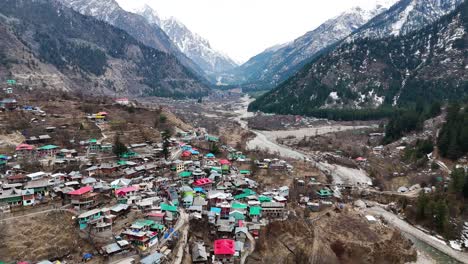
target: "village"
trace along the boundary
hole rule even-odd
[[[161,142],[133,142],[124,147],[125,151],[115,156],[115,145],[96,138],[71,143],[73,149],[52,144],[52,136],[63,128],[44,125],[43,133],[28,137],[14,148],[14,153],[1,155],[4,174],[0,194],[1,222],[5,223],[18,212],[24,214],[55,210],[70,214],[75,223],[72,227],[93,245],[93,252],[78,252],[86,260],[100,259],[106,261],[139,260],[143,263],[161,263],[181,258],[179,251],[186,239],[190,221],[203,221],[209,228],[209,236],[190,242],[189,246],[193,263],[244,263],[248,254],[253,251],[261,229],[273,221],[288,219],[290,195],[289,186],[263,187],[251,178],[252,171],[271,170],[289,175],[294,169],[287,161],[275,158],[259,160],[253,160],[232,147],[221,143],[219,137],[206,133],[203,128],[187,131],[178,130],[173,136],[167,137]],[[298,179],[299,186],[314,186],[307,197],[301,197],[302,204],[314,212],[333,207],[333,192],[310,176],[307,183]],[[40,119],[49,115],[38,107],[19,104],[12,100],[3,101],[3,108],[7,111],[31,112]],[[86,118],[100,127],[112,122],[105,111],[89,114]],[[45,259],[41,263],[68,262],[64,259]],[[115,104],[128,105],[128,99],[115,99]],[[36,166],[49,169],[37,171],[31,164],[31,160]],[[7,259],[1,261],[28,261],[28,259]],[[71,167],[79,169],[66,172]],[[72,166],[82,163],[86,166]]]
[[[0,103],[6,117],[18,115],[30,123],[20,136],[13,134],[1,144],[17,143],[1,152],[0,228],[7,235],[26,234],[36,228],[48,230],[41,223],[53,220],[64,232],[47,236],[36,245],[42,249],[31,250],[11,242],[0,248],[0,261],[7,263],[152,263],[252,263],[266,256],[274,256],[275,252],[263,249],[271,240],[270,227],[275,224],[294,223],[316,225],[313,230],[326,223],[341,225],[340,218],[360,225],[350,237],[357,237],[360,229],[383,234],[374,243],[386,243],[395,238],[383,217],[366,207],[390,202],[389,210],[394,210],[394,201],[413,197],[420,191],[431,192],[428,188],[414,187],[398,192],[382,192],[364,177],[352,183],[333,184],[330,168],[304,158],[297,160],[266,152],[248,150],[242,142],[244,136],[235,135],[239,128],[226,126],[218,130],[222,135],[212,133],[213,129],[189,126],[159,108],[148,112],[127,98],[103,99],[106,103],[92,103],[81,110],[82,114],[73,112],[80,104],[68,99],[59,99],[62,103],[45,108],[34,104],[42,101],[29,98],[21,102],[21,96],[9,96]],[[143,116],[157,115],[155,123],[136,127],[139,122],[148,122]],[[405,250],[400,257],[411,261],[416,256],[413,250]],[[220,120],[208,121],[199,114],[196,123],[212,125]],[[69,117],[55,109],[71,104]],[[122,127],[124,115],[132,121],[138,115],[141,119]],[[363,168],[368,166],[367,159],[360,157],[354,160]],[[398,242],[405,248],[409,240],[399,237]],[[314,245],[307,254],[320,255]],[[313,120],[296,118],[293,122],[316,122]],[[340,152],[335,155],[316,159],[338,159]],[[21,232],[12,223],[27,225]],[[381,153],[381,146],[372,149],[373,153]],[[290,241],[282,247],[291,248]],[[315,230],[313,236],[321,236]]]

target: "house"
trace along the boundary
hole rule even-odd
[[[25,206],[34,205],[35,201],[34,190],[32,189],[25,189],[27,190],[22,190],[21,193],[23,202],[23,206]]]
[[[33,181],[38,180],[44,178],[47,174],[44,172],[34,172],[36,173],[31,173],[26,175],[26,177],[30,180],[28,181]]]
[[[235,232],[236,241],[238,241],[245,242],[247,238],[248,228],[243,226],[238,226],[240,227],[236,227]]]
[[[205,136],[205,140],[209,142],[219,142],[219,137],[214,136],[207,134]]]
[[[122,234],[126,239],[130,241],[141,250],[146,250],[150,247],[156,244],[158,240],[157,232],[151,231],[151,226],[154,226],[154,221],[147,219],[139,219],[133,223],[130,227],[122,232]]]
[[[26,176],[22,174],[14,174],[16,175],[9,176],[6,178],[8,183],[10,184],[23,183],[27,182],[29,178]]]
[[[157,223],[161,224],[165,222],[164,221],[165,213],[163,212],[151,212],[146,214],[146,218],[152,220],[156,223]]]
[[[88,225],[93,224],[94,224],[101,221],[103,219],[102,212],[100,209],[93,209],[89,211],[87,211],[79,215],[77,219],[78,219],[79,228],[81,229],[85,229]]]
[[[214,241],[214,250],[215,260],[224,263],[234,263],[235,245],[235,241],[230,239],[219,239]]]
[[[129,103],[130,103],[128,98],[117,98],[114,100],[116,104],[122,105],[127,106],[125,105],[129,105]]]
[[[178,173],[178,174],[184,171],[185,169],[184,163],[180,160],[176,160],[173,162],[173,166],[175,169],[176,173]]]
[[[33,157],[35,153],[35,147],[31,145],[23,143],[23,144],[18,145],[15,150],[15,154],[16,154],[18,159],[25,159],[29,158],[29,159]]]
[[[54,145],[46,145],[37,149],[38,154],[42,157],[46,156],[53,157],[56,155],[59,149],[59,147]]]
[[[193,185],[197,187],[202,187],[206,189],[211,189],[213,182],[211,179],[207,178],[201,178],[203,179],[198,179],[194,181]]]
[[[128,204],[131,197],[134,196],[135,196],[139,189],[138,186],[129,186],[127,187],[126,187],[115,190],[115,194],[117,198],[119,203],[126,204]]]
[[[68,194],[70,197],[72,206],[78,210],[87,209],[94,207],[97,205],[98,194],[97,193],[93,193],[93,189],[91,186],[87,186],[70,192]]]
[[[208,254],[204,245],[203,242],[195,242],[192,247],[191,256],[192,254],[192,263],[207,263],[208,261]]]
[[[281,203],[273,202],[265,202],[261,204],[262,210],[262,216],[263,216],[270,219],[282,219],[284,218],[286,214],[285,205]]]
[[[4,99],[0,100],[0,109],[5,110],[15,110],[17,107],[17,100],[14,98],[2,98]]]
[[[249,208],[249,215],[253,222],[258,222],[260,217],[262,208],[259,206],[253,206]]]
[[[5,190],[0,190],[0,204],[7,204],[12,207],[22,205],[22,199],[23,199],[22,195],[22,191],[14,188],[11,189]]]
[[[326,199],[332,197],[333,193],[331,190],[327,189],[320,189],[317,193],[318,196],[322,199]]]
[[[199,206],[201,207],[203,211],[205,211],[209,208],[207,208],[208,203],[203,197],[199,196],[198,196],[196,197],[195,197],[193,201],[192,206]]]
[[[156,252],[152,254],[142,259],[141,259],[140,263],[143,264],[158,264],[162,263],[163,260],[165,256],[162,254],[158,252]]]

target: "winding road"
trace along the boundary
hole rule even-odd
[[[401,232],[406,233],[418,239],[460,262],[468,264],[468,253],[464,253],[453,249],[447,245],[443,244],[422,231],[411,225],[394,214],[383,209],[379,207],[372,207],[364,210],[367,213],[373,215],[378,215],[382,217],[387,220],[390,224],[400,230]]]

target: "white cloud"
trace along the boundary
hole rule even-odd
[[[328,19],[335,16],[348,9],[355,6],[370,6],[378,0],[117,0],[123,8],[128,9],[140,6],[146,3],[164,17],[174,16],[184,23],[188,28],[209,40],[212,46],[239,61],[244,61],[271,46],[290,41],[315,28]]]

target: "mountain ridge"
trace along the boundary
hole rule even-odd
[[[181,51],[202,68],[207,74],[211,75],[231,70],[238,64],[226,55],[212,48],[208,40],[193,32],[184,24],[177,19],[173,17],[166,19],[161,18],[157,12],[148,5],[145,5],[132,11],[142,16],[150,23],[154,23],[160,27],[178,47]]]
[[[374,108],[383,105],[400,105],[411,104],[418,100],[428,101],[446,99],[454,99],[462,97],[468,93],[468,59],[467,55],[468,31],[468,10],[466,1],[453,12],[441,18],[435,23],[417,31],[397,37],[393,36],[382,39],[358,39],[345,43],[334,50],[317,58],[292,77],[250,105],[248,109],[270,112],[305,114],[312,112],[316,109],[345,108]]]
[[[55,89],[76,90],[89,93],[120,94],[136,96],[145,96],[152,95],[174,97],[197,97],[207,94],[210,90],[193,72],[185,67],[171,54],[145,46],[124,31],[91,17],[82,15],[62,5],[62,2],[51,0],[5,0],[0,3],[0,23],[2,30],[1,38],[17,44],[12,46],[8,43],[0,44],[0,53],[4,57],[2,65],[6,73],[3,77],[14,77],[20,80],[23,84],[33,86],[38,83],[42,83],[42,89],[47,87]]]

